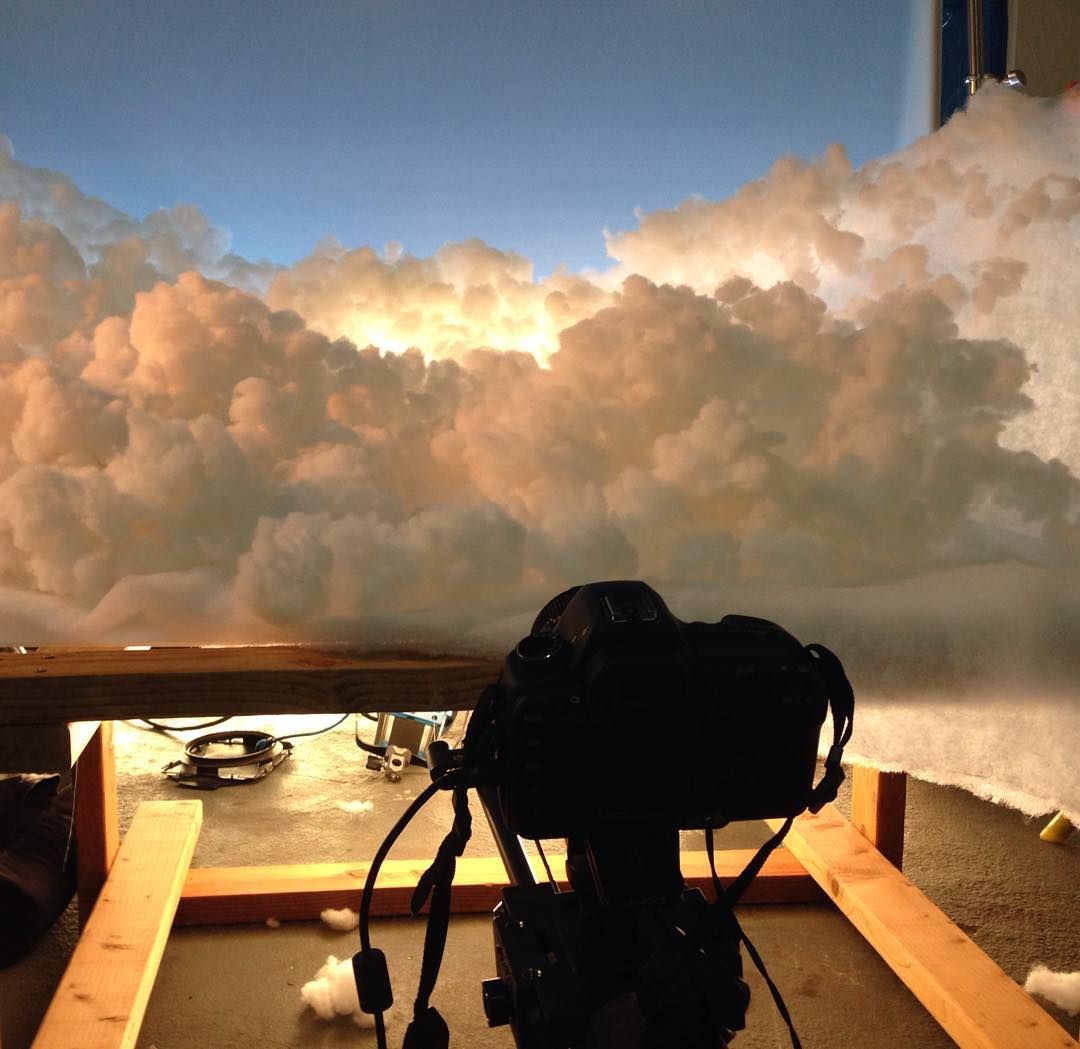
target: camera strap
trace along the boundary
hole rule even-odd
[[[825,761],[825,770],[821,780],[812,788],[806,809],[815,814],[826,804],[834,800],[844,777],[842,766],[843,750],[853,734],[854,693],[840,660],[827,648],[818,643],[806,646],[826,687],[833,730],[833,741]],[[761,870],[769,856],[780,846],[793,824],[795,817],[788,817],[777,832],[763,845],[733,882],[725,888],[718,877],[715,864],[714,827],[711,823],[705,827],[706,847],[716,897],[714,921],[722,922],[735,931],[769,989],[778,1010],[788,1029],[793,1049],[802,1049],[788,1009],[779,989],[768,973],[762,959],[738,921],[734,909],[749,885]]]
[[[843,750],[853,734],[854,692],[840,661],[827,647],[813,643],[805,648],[814,659],[819,673],[826,687],[833,728],[833,741],[824,763],[825,769],[821,780],[811,790],[806,808],[815,815],[826,804],[834,800],[845,777],[842,767]],[[729,906],[734,907],[773,851],[780,845],[793,824],[794,817],[788,817],[778,832],[763,845],[739,875],[723,893]],[[705,829],[708,855],[717,892],[721,892],[713,861],[713,840],[714,826],[710,824]]]
[[[462,855],[471,836],[472,819],[468,803],[468,787],[458,785],[452,791],[454,814],[453,825],[438,849],[435,859],[419,880],[409,904],[413,917],[418,916],[430,895],[431,905],[428,917],[419,985],[414,1005],[414,1014],[405,1035],[403,1049],[446,1049],[449,1043],[449,1032],[445,1021],[429,1001],[438,979],[449,925],[452,885],[456,869],[456,858]]]
[[[451,788],[454,816],[452,825],[439,847],[434,860],[418,881],[410,902],[412,916],[418,916],[430,896],[431,902],[426,929],[421,971],[412,1019],[406,1031],[402,1049],[449,1049],[449,1031],[445,1021],[429,1002],[436,985],[444,953],[450,918],[452,884],[456,871],[456,859],[462,855],[471,837],[472,819],[468,801],[469,778]],[[465,733],[461,760],[471,765],[483,751],[485,736],[491,725],[491,711],[496,695],[495,686],[488,686],[482,694]],[[433,782],[437,784],[451,766],[443,764],[441,759],[450,753],[443,742],[436,742],[431,749]]]
[[[833,727],[833,741],[825,761],[825,770],[822,780],[813,788],[807,807],[815,815],[826,804],[834,800],[844,779],[842,764],[843,751],[853,732],[854,707],[854,693],[841,662],[832,651],[820,644],[805,645],[806,650],[815,661],[817,669],[826,686]]]
[[[788,1009],[779,989],[769,974],[761,957],[740,924],[734,910],[735,905],[747,887],[760,870],[768,857],[781,843],[793,824],[794,818],[789,816],[778,832],[761,847],[747,866],[729,887],[725,889],[718,876],[715,864],[714,829],[710,824],[705,830],[707,854],[710,866],[716,899],[712,905],[712,929],[730,929],[746,948],[748,954],[768,987],[776,1007],[788,1029],[793,1049],[801,1049],[801,1044]]]

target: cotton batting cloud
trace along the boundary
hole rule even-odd
[[[1036,100],[988,86],[950,125],[901,152],[854,171],[839,146],[812,163],[788,158],[727,201],[692,200],[609,238],[610,271],[535,279],[527,258],[472,239],[419,259],[398,246],[347,248],[329,239],[288,270],[230,255],[227,237],[189,204],[136,220],[0,148],[0,419],[0,609],[10,642],[205,642],[332,639],[373,646],[397,642],[503,653],[552,594],[584,580],[635,576],[652,582],[680,616],[716,619],[729,610],[764,615],[840,650],[862,692],[965,691],[979,684],[1051,687],[1075,677],[1080,557],[1080,359],[1073,342],[1079,327],[1080,119],[1074,99]]]
[[[477,347],[525,351],[544,359],[558,348],[558,332],[610,301],[609,293],[583,277],[561,271],[543,282],[534,281],[532,263],[519,253],[498,250],[477,239],[446,245],[430,258],[411,257],[399,244],[389,244],[381,253],[367,246],[348,250],[331,238],[323,240],[312,254],[289,269],[274,274],[266,299],[274,309],[291,309],[301,313],[314,328],[327,334],[344,336],[361,346],[369,344],[396,351],[419,346],[428,356],[459,358]]]
[[[327,908],[320,913],[320,920],[331,929],[341,932],[354,931],[359,927],[359,915],[355,912],[348,908],[339,909]]]
[[[335,955],[330,955],[314,976],[301,987],[300,998],[323,1021],[333,1021],[342,1016],[350,1016],[358,1027],[372,1027],[374,1022],[370,1015],[361,1011],[351,959],[339,960]]]
[[[816,162],[784,157],[767,175],[723,202],[691,199],[674,209],[643,216],[638,229],[608,237],[608,251],[617,261],[612,277],[641,272],[655,281],[685,284],[705,292],[733,276],[747,276],[765,287],[788,279],[815,293],[842,315],[855,315],[861,303],[895,288],[929,288],[952,307],[963,336],[1009,340],[1022,348],[1037,369],[1025,390],[1042,411],[1016,416],[1006,430],[1005,444],[1065,460],[1075,472],[1080,466],[1080,365],[1072,339],[1080,324],[1080,297],[1076,293],[1077,216],[1080,212],[1080,95],[1075,88],[1060,99],[1033,99],[991,83],[944,128],[897,153],[853,170],[842,148],[834,145]]]
[[[1080,1014],[1080,972],[1055,972],[1039,964],[1031,970],[1024,984],[1025,990],[1049,1001],[1063,1009],[1073,1016]]]

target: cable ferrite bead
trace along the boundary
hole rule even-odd
[[[375,947],[357,952],[352,959],[352,966],[361,1010],[367,1014],[383,1013],[389,1010],[393,1003],[393,997],[388,968],[384,953]]]

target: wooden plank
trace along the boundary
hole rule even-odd
[[[856,766],[853,771],[852,790],[852,823],[897,869],[902,869],[906,810],[907,774],[902,772],[896,773],[885,772],[866,766]]]
[[[177,924],[194,925],[263,922],[269,917],[281,920],[315,920],[325,908],[358,908],[369,864],[358,862],[253,867],[193,868],[188,872],[176,917]],[[810,876],[785,849],[773,854],[745,897],[746,903],[822,901],[824,895]],[[458,861],[453,897],[454,913],[488,913],[498,902],[508,879],[500,859],[464,857]],[[408,914],[412,891],[429,861],[387,860],[381,868],[373,900],[373,914],[383,916]],[[701,888],[711,897],[711,881],[704,853],[689,853],[682,856],[682,866],[688,885]],[[717,853],[718,872],[725,881],[733,879],[753,856],[753,850],[735,850]]]
[[[807,814],[797,820],[785,843],[879,954],[962,1049],[1077,1049],[1078,1043],[1033,1000],[830,805],[815,816]]]
[[[119,849],[119,826],[117,806],[115,763],[112,722],[101,722],[87,744],[76,766],[75,785],[75,816],[77,848],[77,888],[80,923],[85,926]]]
[[[483,687],[495,679],[502,661],[467,657],[422,656],[401,651],[369,653],[345,647],[292,645],[189,648],[154,648],[149,650],[41,648],[26,654],[0,653],[0,724],[42,723],[47,715],[57,721],[254,714],[341,713],[355,711],[468,709],[474,706]]]
[[[199,800],[142,803],[123,842],[103,892],[85,928],[33,1044],[33,1049],[133,1049],[139,1030],[201,824],[202,806]]]

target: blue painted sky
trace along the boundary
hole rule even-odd
[[[574,269],[604,264],[603,230],[634,227],[634,210],[671,206],[692,193],[723,198],[786,152],[815,156],[831,141],[843,141],[858,164],[912,138],[911,94],[922,74],[914,37],[917,0],[767,4],[760,2],[445,2],[441,0],[358,0],[352,3],[67,2],[16,0],[6,6],[0,38],[0,127],[24,163],[62,170],[89,192],[136,216],[182,201],[196,203],[232,234],[234,251],[289,264],[329,233],[350,246],[398,241],[418,256],[470,235],[525,253],[543,274],[562,261]]]

